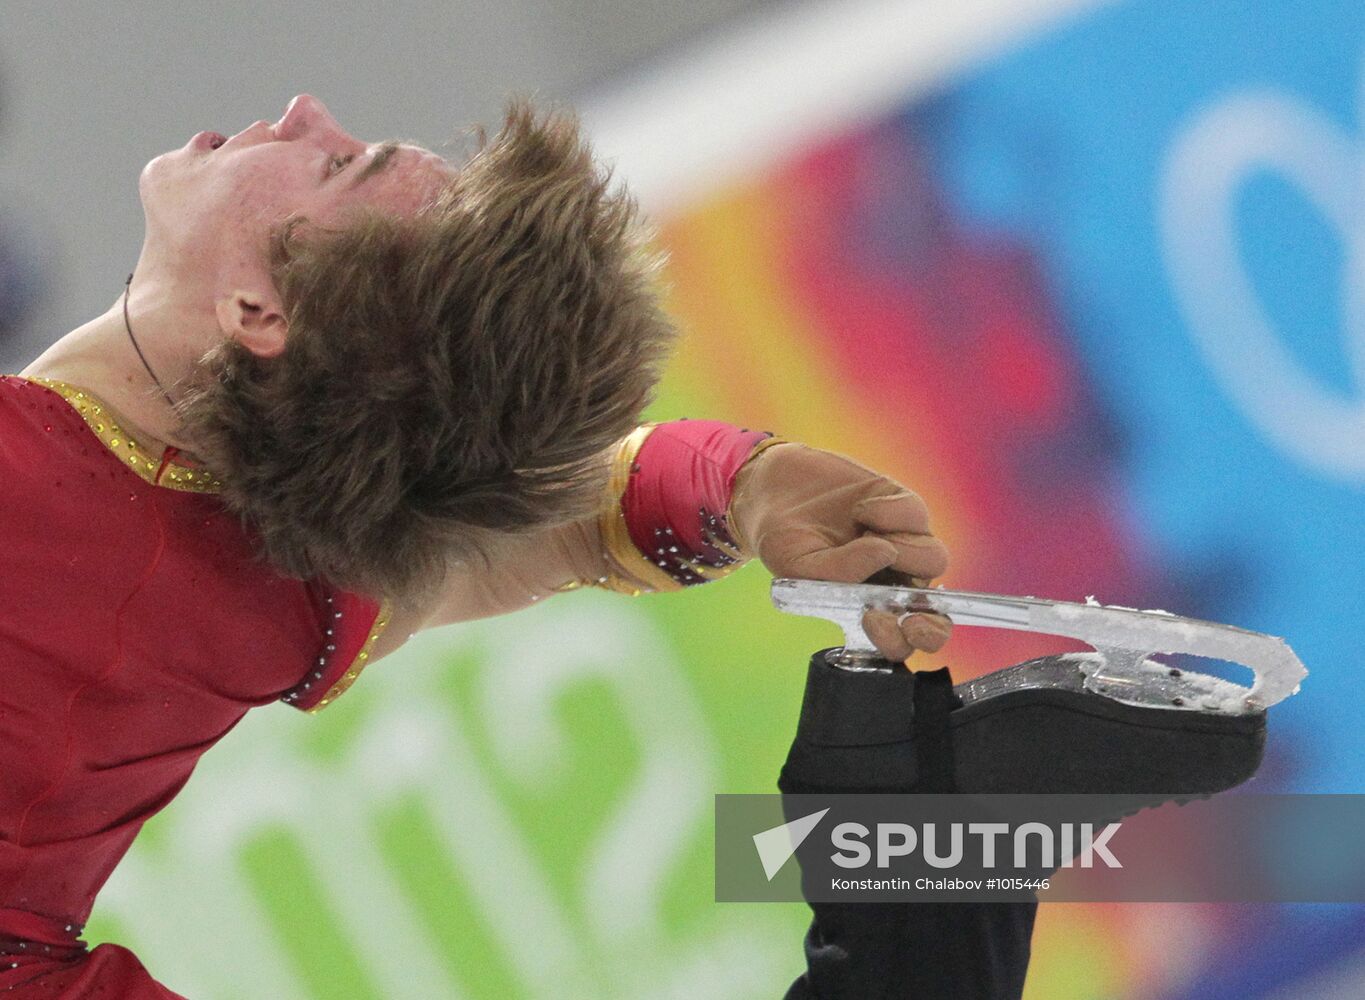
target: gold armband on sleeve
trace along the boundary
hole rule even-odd
[[[754,554],[737,543],[738,536],[729,507],[722,511],[699,510],[704,543],[715,553],[707,559],[699,553],[682,552],[661,535],[656,559],[638,549],[630,534],[622,504],[640,450],[657,424],[643,424],[620,442],[610,461],[608,480],[598,521],[605,566],[603,576],[566,585],[561,590],[587,585],[635,596],[645,593],[678,591],[686,587],[722,578],[741,566]],[[758,455],[783,439],[770,437],[759,442],[745,458],[735,476]]]
[[[636,547],[630,535],[622,503],[638,453],[657,423],[643,424],[621,441],[611,462],[608,482],[598,523],[607,562],[607,576],[594,582],[594,586],[633,596],[648,592],[663,592],[681,590],[682,585],[652,561]]]

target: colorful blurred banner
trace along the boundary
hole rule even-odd
[[[1148,0],[1106,6],[971,71],[880,119],[816,138],[780,164],[660,220],[674,260],[672,306],[689,332],[652,417],[712,416],[843,451],[923,493],[956,560],[946,582],[962,588],[1169,609],[1285,636],[1312,671],[1302,693],[1274,710],[1259,791],[1365,791],[1365,720],[1355,648],[1365,597],[1365,310],[1360,57],[1365,7],[1321,0],[1234,5]],[[712,903],[711,794],[770,791],[793,729],[807,654],[838,639],[820,624],[774,613],[758,566],[684,594],[631,599],[581,591],[512,617],[423,636],[315,720],[280,710],[250,716],[114,875],[93,929],[137,949],[155,975],[193,998],[777,998],[800,969],[803,907]],[[1042,908],[1029,1000],[1340,998],[1365,996],[1365,911],[1357,907],[1059,904]],[[1061,646],[1017,635],[960,632],[940,657],[963,679]]]
[[[1104,9],[883,118],[814,145],[756,182],[728,192],[672,222],[678,309],[691,332],[681,374],[715,413],[847,452],[895,474],[925,495],[956,558],[948,582],[957,587],[1164,608],[1286,636],[1313,671],[1301,695],[1275,710],[1260,790],[1358,791],[1365,786],[1365,718],[1355,648],[1365,600],[1365,328],[1358,242],[1363,235],[1360,45],[1365,9],[1338,3],[1275,3],[1235,8],[1147,2]],[[1365,916],[1359,909],[1069,908],[1044,912],[1031,997],[1245,997],[1276,996],[1305,972],[1358,950]],[[945,652],[956,669],[974,673],[1033,654],[1015,635],[959,635]],[[1341,995],[1365,995],[1365,980]]]

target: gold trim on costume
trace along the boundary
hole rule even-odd
[[[392,618],[392,603],[386,599],[382,602],[372,629],[365,643],[348,669],[332,686],[317,704],[307,709],[308,714],[316,714],[346,691],[356,680],[370,660],[375,646]]]
[[[162,470],[162,460],[142,448],[115,423],[107,405],[90,391],[60,381],[34,376],[13,376],[49,389],[57,393],[76,411],[104,445],[125,465],[150,484],[168,489],[188,492],[215,493],[221,489],[221,483],[208,469],[196,469],[169,461]]]
[[[581,581],[562,586],[558,590],[570,590],[582,583],[634,596],[647,592],[681,591],[685,585],[637,548],[630,535],[621,501],[628,486],[635,459],[648,436],[658,424],[643,424],[620,442],[611,464],[609,480],[599,521],[599,527],[608,563],[608,575],[595,581]],[[716,566],[696,560],[686,562],[686,570],[706,583],[724,578],[744,564],[753,555],[741,543],[732,545],[707,526],[702,525],[705,542],[730,560],[728,564]],[[787,443],[785,439],[769,437],[756,444],[740,468],[744,467],[759,454],[775,444]],[[722,528],[740,543],[731,512],[727,508],[722,519]]]
[[[658,423],[641,424],[620,442],[611,464],[609,479],[599,520],[599,528],[608,560],[607,578],[593,585],[634,596],[646,591],[675,591],[683,589],[683,585],[658,566],[637,548],[630,536],[621,502],[629,484],[632,466],[644,442]]]

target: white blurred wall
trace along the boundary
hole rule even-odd
[[[369,140],[398,137],[439,148],[472,122],[496,123],[506,94],[519,90],[578,105],[600,153],[616,165],[650,211],[659,211],[765,163],[820,133],[877,115],[971,63],[1062,18],[1114,0],[690,0],[413,0],[377,5],[335,5],[308,0],[110,4],[91,0],[0,0],[0,226],[29,234],[18,246],[39,262],[47,287],[13,337],[0,340],[0,371],[16,371],[56,338],[115,303],[140,248],[142,221],[135,180],[146,162],[205,128],[231,134],[260,118],[276,118],[296,92],[319,95],[350,131]]]
[[[340,5],[307,0],[179,3],[0,0],[0,224],[31,231],[51,284],[13,340],[0,344],[0,370],[16,370],[46,344],[115,302],[140,246],[142,222],[135,181],[146,161],[206,128],[233,134],[258,118],[276,118],[291,95],[310,91],[323,99],[347,128],[364,138],[402,137],[436,147],[472,121],[495,122],[505,93],[518,89],[570,100],[653,56],[780,1],[672,0],[403,0],[397,3]]]

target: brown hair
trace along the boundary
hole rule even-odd
[[[476,556],[491,533],[515,532],[587,516],[602,503],[609,446],[637,426],[676,332],[662,311],[656,282],[661,256],[650,250],[633,201],[594,160],[572,113],[539,113],[524,99],[514,99],[492,141],[480,134],[479,148],[433,203],[408,218],[369,211],[331,230],[285,226],[271,239],[270,266],[290,324],[284,352],[275,358],[259,358],[232,340],[205,357],[181,409],[183,432],[223,482],[223,499],[259,536],[264,554],[281,572],[303,579],[315,577],[378,596],[403,596],[437,583],[452,560]]]

